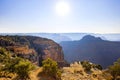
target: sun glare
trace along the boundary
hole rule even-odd
[[[70,10],[70,5],[69,7],[68,3],[64,2],[60,2],[56,4],[56,13],[61,16],[64,16],[68,14]]]

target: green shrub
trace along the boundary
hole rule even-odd
[[[29,75],[30,71],[34,69],[34,65],[29,61],[25,59],[17,57],[12,57],[9,52],[4,49],[5,48],[0,48],[0,74],[5,77],[7,77],[7,75],[12,74],[17,74],[18,75],[17,78],[24,80],[28,79],[29,77]]]
[[[7,51],[6,50],[6,49],[0,47],[0,63],[5,63],[9,62],[10,58],[11,58],[11,54]]]
[[[114,63],[114,64],[109,67],[109,71],[113,77],[114,79],[115,80],[116,80],[119,75],[120,77],[120,59],[119,59],[115,62]]]
[[[61,72],[58,68],[58,66],[57,62],[53,61],[53,60],[49,58],[45,60],[42,62],[43,67],[43,71],[45,74],[55,78],[59,78],[56,80],[59,80],[61,76]]]
[[[60,70],[58,70],[57,73],[56,78],[59,80],[61,80],[62,71]]]
[[[22,60],[18,62],[19,63],[14,66],[15,70],[15,73],[17,73],[19,78],[22,79],[28,79],[29,77],[29,75],[30,71],[34,69],[34,66],[31,64],[32,63],[27,60]]]
[[[17,78],[20,79],[25,79],[23,80],[29,79],[29,75],[30,71],[34,69],[34,65],[29,61],[21,58],[16,57],[18,58],[15,58],[11,59],[10,63],[6,63],[2,70],[6,72],[14,73],[18,75]]]

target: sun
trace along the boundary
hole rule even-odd
[[[68,14],[70,10],[70,7],[68,3],[64,2],[58,2],[56,5],[56,13],[61,16],[64,16]]]

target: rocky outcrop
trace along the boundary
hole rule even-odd
[[[63,53],[62,48],[60,45],[49,39],[39,37],[27,36],[0,36],[0,46],[5,48],[10,51],[16,53],[18,55],[23,56],[27,55],[27,58],[31,58],[30,57],[34,56],[34,57],[39,64],[41,64],[42,60],[47,59],[45,58],[50,58],[58,62],[59,63],[64,62],[64,57]],[[29,54],[29,57],[28,56]]]

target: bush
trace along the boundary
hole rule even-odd
[[[31,64],[32,63],[27,60],[22,60],[18,62],[19,63],[14,66],[15,70],[15,74],[16,72],[18,74],[18,78],[23,79],[29,79],[29,75],[30,71],[34,69],[34,66]]]
[[[109,67],[109,71],[113,77],[114,80],[118,79],[116,78],[120,76],[120,59],[119,59],[115,62],[114,63],[114,64]]]
[[[11,54],[7,51],[6,50],[6,49],[0,47],[0,63],[5,63],[9,62],[10,58],[11,58]]]
[[[0,56],[4,58],[0,60],[3,62],[0,67],[1,72],[3,73],[4,71],[4,74],[8,74],[8,75],[12,73],[13,74],[17,74],[18,76],[16,77],[23,80],[24,79],[28,79],[29,77],[29,75],[30,71],[34,69],[34,65],[29,61],[18,57],[6,58],[6,57],[2,55]]]
[[[81,63],[83,67],[85,70],[86,71],[88,72],[91,71],[92,65],[88,62],[90,61],[82,61]]]
[[[59,80],[61,80],[61,76],[62,72],[63,71],[59,70],[57,72],[56,78]]]
[[[29,78],[29,75],[30,71],[34,69],[34,65],[29,61],[28,60],[17,57],[12,57],[9,52],[4,49],[5,48],[0,48],[0,75],[6,77],[7,77],[12,74],[17,74],[18,75],[17,79],[18,78],[23,80],[24,78],[24,80]]]
[[[101,65],[97,64],[93,64],[93,66],[92,64],[93,68],[98,68],[96,69],[102,70],[103,69]]]
[[[18,58],[14,58],[10,60],[10,63],[6,63],[2,70],[3,72],[4,70],[7,74],[7,72],[12,73],[14,73],[18,75],[17,78],[20,79],[24,80],[29,79],[29,75],[30,71],[34,69],[34,65],[29,61],[21,58],[16,57]]]
[[[61,76],[61,73],[59,69],[58,68],[58,64],[54,61],[51,59],[49,58],[45,60],[42,62],[43,67],[43,71],[45,74],[55,78],[57,78],[57,80],[59,80]]]

